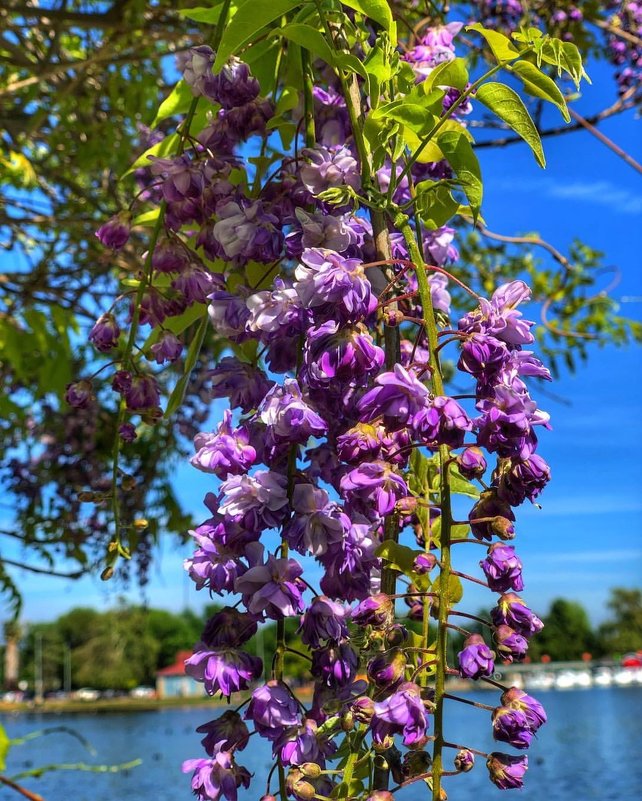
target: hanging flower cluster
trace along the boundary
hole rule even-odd
[[[225,597],[227,605],[208,622],[185,670],[212,696],[249,698],[199,728],[207,757],[184,763],[197,798],[234,800],[252,777],[236,760],[253,735],[268,741],[275,760],[264,799],[273,799],[273,773],[282,800],[333,796],[388,801],[390,777],[399,786],[426,780],[439,800],[442,776],[471,771],[477,749],[457,746],[451,772],[444,767],[445,675],[492,682],[495,660],[520,661],[542,623],[522,600],[522,563],[510,542],[515,535],[515,507],[538,496],[550,478],[549,466],[537,452],[538,431],[549,427],[548,416],[529,395],[528,379],[551,379],[548,371],[531,350],[533,325],[519,310],[531,292],[520,279],[497,287],[490,298],[481,297],[456,279],[455,230],[412,211],[422,186],[432,193],[456,181],[455,157],[404,161],[400,150],[370,164],[363,140],[362,107],[344,77],[322,70],[314,82],[304,58],[304,107],[286,108],[306,137],[294,130],[294,147],[268,168],[247,139],[261,136],[263,155],[278,123],[279,106],[264,98],[249,66],[233,57],[217,72],[215,50],[204,44],[180,56],[183,81],[195,99],[180,131],[177,153],[152,158],[148,172],[139,175],[147,200],[160,204],[160,214],[131,316],[130,343],[144,324],[153,328],[147,361],[162,364],[181,359],[181,331],[171,321],[197,305],[225,353],[210,369],[210,397],[229,404],[217,425],[196,435],[191,465],[212,477],[207,518],[191,532],[196,547],[184,566],[197,589]],[[426,29],[401,55],[382,38],[371,51],[398,71],[407,92],[421,94],[434,71],[455,63],[454,41],[461,24]],[[495,740],[525,750],[547,716],[539,703],[516,688],[499,686],[503,692],[489,724]],[[128,349],[119,363],[112,387],[123,396],[122,409],[153,423],[160,411],[159,385]],[[500,595],[485,624],[488,638],[452,624],[455,604],[463,576]],[[437,116],[462,132],[475,87],[460,78],[430,94]],[[287,619],[297,619],[313,688],[311,703],[304,704],[286,680],[290,646],[284,634]],[[490,779],[501,790],[521,786],[527,757],[485,753]],[[484,546],[479,579],[462,575],[452,565],[461,542]],[[100,351],[116,349],[121,334],[113,310],[100,317],[90,337]],[[277,648],[268,665],[256,656],[251,639],[268,620],[276,622]],[[440,361],[450,347],[469,394],[453,397],[445,388]],[[106,246],[118,248],[128,236],[130,220],[121,214],[97,232]],[[466,637],[456,668],[446,664],[448,632],[456,629]],[[477,498],[465,521],[454,520],[451,495]],[[451,322],[452,289],[468,293],[468,312]],[[189,132],[197,103],[211,104],[199,132]],[[69,389],[69,401],[79,405],[90,390],[82,381]],[[396,599],[404,599],[408,615],[400,617]],[[134,436],[125,422],[120,436]],[[328,47],[337,45],[329,27]]]

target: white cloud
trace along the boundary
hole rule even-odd
[[[500,189],[521,190],[529,193],[540,192],[545,196],[588,203],[596,205],[606,206],[622,214],[635,215],[642,214],[642,196],[607,181],[585,181],[561,182],[549,179],[535,179],[521,183],[509,181],[496,182],[495,186]]]

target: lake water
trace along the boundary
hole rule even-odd
[[[62,771],[24,780],[24,785],[48,801],[177,801],[190,798],[189,777],[179,772],[182,760],[203,755],[195,727],[217,715],[217,707],[170,709],[146,713],[95,715],[44,715],[0,716],[11,738],[39,729],[63,725],[74,729],[98,751],[94,757],[75,739],[61,732],[12,748],[5,773],[9,775],[44,764],[82,761],[94,764],[122,763],[140,756],[144,764],[124,773],[103,774]],[[547,709],[549,720],[528,752],[530,764],[525,789],[515,797],[523,801],[588,801],[592,799],[626,801],[642,797],[642,688],[612,688],[542,693],[538,696]],[[447,736],[450,740],[487,751],[496,750],[517,753],[492,742],[488,712],[450,701]],[[488,782],[486,769],[481,758],[473,772],[445,780],[450,801],[487,801],[504,795]],[[264,742],[254,738],[237,760],[255,774],[250,790],[239,793],[239,801],[256,801],[264,792],[266,776],[273,762]],[[424,785],[417,784],[395,796],[408,801],[429,797]],[[491,693],[468,694],[490,705],[495,701]]]

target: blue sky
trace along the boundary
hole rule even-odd
[[[525,564],[526,587],[523,597],[542,614],[554,597],[563,596],[582,602],[596,623],[607,615],[604,605],[610,587],[642,585],[642,380],[640,347],[592,349],[589,363],[574,375],[564,375],[551,389],[568,403],[542,398],[540,404],[552,414],[553,431],[541,435],[541,453],[551,464],[554,479],[541,498],[542,508],[522,507],[518,510],[518,537],[515,544]],[[495,151],[480,151],[485,181],[484,217],[490,230],[506,234],[536,231],[563,252],[576,236],[607,254],[606,263],[619,266],[622,281],[613,294],[622,303],[622,313],[642,320],[642,177],[585,131],[545,140],[547,170],[540,170],[525,144]],[[104,610],[122,595],[118,587],[89,577],[75,583],[23,573],[19,580],[25,595],[24,620],[49,620],[75,605],[91,605]],[[182,559],[189,554],[189,548],[178,549],[165,542],[145,595],[150,605],[179,610],[187,604],[197,611],[209,600],[205,593],[197,593],[182,571]],[[187,508],[203,518],[201,498],[212,486],[211,479],[186,466],[178,466],[175,485]],[[590,68],[593,86],[585,86],[577,109],[586,115],[613,102],[613,85],[608,68]],[[631,114],[606,121],[600,128],[637,159],[642,161],[642,139],[638,122]],[[473,573],[483,549],[460,545],[459,569]],[[473,610],[488,604],[488,593],[479,588],[467,590],[467,606]],[[139,603],[140,592],[134,588],[126,597]],[[553,114],[545,121],[558,123]]]

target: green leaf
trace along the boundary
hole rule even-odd
[[[420,85],[423,92],[427,93],[435,87],[444,86],[448,86],[456,88],[463,92],[468,83],[469,75],[464,58],[455,58],[454,60],[442,63],[434,69]]]
[[[161,210],[158,207],[142,213],[132,220],[132,226],[140,225],[141,226],[153,227],[158,219]]]
[[[450,604],[456,604],[460,602],[463,597],[463,586],[459,577],[451,574],[448,579],[448,593]]]
[[[533,64],[527,61],[518,61],[511,67],[511,71],[515,73],[523,83],[525,91],[530,95],[547,101],[557,106],[560,110],[565,121],[570,122],[570,117],[565,99],[561,91],[555,82],[547,75],[543,73]]]
[[[213,71],[218,72],[230,57],[239,53],[242,47],[252,41],[256,35],[272,22],[302,4],[304,0],[265,0],[261,2],[254,0],[245,0],[226,27],[218,49]]]
[[[455,173],[465,195],[469,202],[473,217],[473,221],[476,222],[482,201],[483,193],[483,187],[479,162],[467,137],[462,133],[452,131],[441,134],[438,138],[439,147]]]
[[[458,201],[454,199],[448,187],[431,181],[423,181],[416,185],[416,207],[420,217],[428,228],[435,230],[443,226],[456,214],[459,207]]]
[[[300,23],[292,23],[276,31],[276,35],[280,35],[297,44],[320,58],[328,64],[333,66],[335,63],[335,55],[320,31],[308,25]]]
[[[413,570],[414,561],[419,552],[412,549],[406,546],[401,545],[392,540],[385,540],[376,550],[376,555],[387,562],[388,566],[405,574],[411,574]]]
[[[475,31],[481,35],[487,42],[494,56],[499,63],[510,62],[520,57],[520,52],[510,40],[509,38],[498,32],[493,30],[487,29],[480,23],[475,23],[465,27],[467,31]]]
[[[583,67],[582,58],[578,48],[572,42],[564,42],[558,39],[546,37],[536,46],[536,53],[538,60],[538,65],[543,61],[557,67],[558,73],[561,77],[562,72],[566,72],[578,87],[583,76],[590,84],[590,80]]]
[[[514,90],[503,84],[490,82],[481,85],[476,93],[475,98],[510,126],[531,148],[539,165],[544,168],[546,163],[539,134],[536,127],[519,95]]]
[[[361,13],[380,24],[391,36],[394,40],[394,34],[393,30],[394,24],[392,13],[389,4],[387,0],[342,0],[342,4],[351,8]]]
[[[196,8],[179,9],[178,14],[182,17],[201,23],[213,25],[217,25],[221,12],[221,8],[213,7],[194,7]],[[211,0],[211,6],[217,6],[221,5],[223,0]]]
[[[455,462],[451,462],[449,469],[449,484],[451,492],[458,494],[462,494],[474,498],[478,498],[480,495],[480,491],[478,487],[470,482],[461,475]]]
[[[155,128],[159,122],[169,117],[187,112],[194,98],[194,96],[189,86],[184,80],[180,80],[174,87],[171,93],[161,104],[151,127]]]
[[[0,771],[4,771],[6,767],[6,757],[11,747],[11,741],[7,735],[5,728],[0,723]]]
[[[168,400],[167,407],[164,414],[165,418],[170,418],[182,403],[192,372],[201,350],[207,329],[209,317],[206,313],[202,319],[188,350],[185,362],[184,372],[174,388]]]
[[[122,179],[140,167],[150,167],[149,156],[163,157],[174,153],[180,139],[179,134],[173,133],[149,148],[140,156],[136,160],[126,172],[121,177]]]

